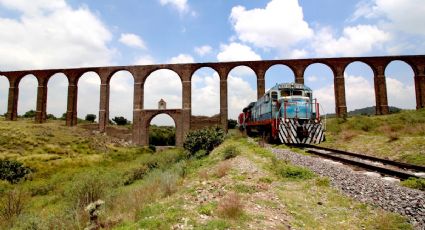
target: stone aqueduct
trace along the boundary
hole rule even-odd
[[[265,92],[265,73],[271,67],[278,64],[287,65],[293,72],[295,77],[294,81],[298,83],[304,83],[304,72],[309,65],[319,63],[326,65],[332,70],[334,77],[334,89],[336,114],[340,117],[347,115],[344,76],[345,68],[352,62],[360,61],[370,66],[374,74],[374,81],[376,108],[376,114],[380,115],[389,113],[388,105],[385,73],[385,69],[389,63],[396,60],[405,62],[411,67],[414,73],[414,79],[416,98],[416,109],[425,108],[425,55],[406,56],[357,57],[343,58],[327,58],[284,60],[250,61],[218,63],[165,64],[159,65],[131,66],[97,67],[81,68],[34,70],[0,72],[4,76],[9,80],[8,108],[6,118],[10,120],[16,120],[18,103],[19,83],[24,76],[31,74],[37,78],[38,85],[35,122],[42,123],[46,120],[47,88],[47,83],[54,74],[61,73],[65,74],[69,81],[66,120],[66,125],[74,127],[77,123],[77,102],[78,80],[85,72],[94,72],[98,74],[101,80],[100,91],[99,120],[99,131],[105,132],[109,117],[109,104],[110,80],[114,73],[124,70],[130,72],[134,78],[133,121],[132,139],[134,144],[147,145],[149,140],[147,130],[151,120],[155,116],[162,113],[168,114],[174,119],[176,126],[176,145],[181,146],[183,142],[183,138],[191,129],[199,128],[199,122],[191,114],[191,77],[199,68],[209,67],[216,71],[220,78],[220,113],[218,118],[209,120],[209,125],[213,124],[218,125],[227,130],[228,107],[227,100],[228,91],[227,82],[228,75],[233,68],[240,66],[247,66],[255,72],[257,79],[257,96],[261,97]],[[161,69],[168,69],[177,73],[182,81],[182,109],[164,110],[144,110],[144,83],[148,76],[153,72]]]

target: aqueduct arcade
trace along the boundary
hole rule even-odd
[[[294,81],[298,83],[304,83],[304,72],[308,66],[317,63],[323,64],[329,67],[333,73],[334,81],[335,108],[337,116],[342,117],[347,115],[344,71],[349,64],[358,61],[366,64],[372,69],[374,76],[374,84],[376,108],[376,114],[380,115],[389,113],[386,82],[385,69],[391,61],[402,61],[408,64],[413,70],[417,109],[425,108],[425,55],[412,55],[406,56],[357,57],[280,60],[252,61],[213,63],[168,64],[156,65],[94,67],[80,68],[33,70],[0,72],[4,76],[8,79],[9,83],[8,105],[6,117],[9,120],[16,120],[18,107],[19,83],[24,76],[31,74],[37,78],[38,84],[35,122],[42,123],[47,119],[46,107],[47,103],[47,87],[49,79],[57,73],[63,73],[68,79],[68,90],[66,120],[66,125],[73,126],[77,124],[77,102],[78,82],[81,76],[88,72],[96,72],[100,78],[99,131],[105,132],[109,119],[110,78],[119,71],[129,71],[134,79],[133,118],[133,124],[132,139],[134,144],[147,145],[149,140],[147,132],[149,124],[153,117],[162,113],[170,115],[176,124],[176,145],[181,146],[185,135],[192,129],[202,127],[196,117],[192,116],[191,109],[191,83],[193,74],[198,70],[205,67],[211,68],[218,73],[220,80],[220,116],[210,118],[208,122],[202,121],[207,125],[218,125],[227,131],[228,107],[228,94],[227,79],[231,70],[239,66],[246,66],[254,70],[257,80],[257,97],[261,97],[265,92],[265,73],[270,67],[280,64],[287,66],[293,71],[295,77]],[[168,69],[178,74],[182,83],[182,109],[164,110],[144,110],[144,85],[146,80],[152,72],[161,69]]]

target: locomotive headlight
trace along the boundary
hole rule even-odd
[[[284,120],[287,122],[289,122],[289,119]]]
[[[316,123],[318,123],[318,120],[316,119],[313,121]]]

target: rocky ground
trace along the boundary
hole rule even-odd
[[[280,159],[288,160],[294,164],[306,167],[320,175],[329,177],[334,187],[357,200],[375,205],[389,211],[398,213],[407,217],[416,229],[425,229],[425,192],[407,188],[400,186],[398,182],[385,180],[380,177],[355,171],[347,166],[316,157],[302,155],[288,150],[268,147]]]

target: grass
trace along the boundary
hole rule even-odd
[[[54,122],[38,125],[24,121],[12,122],[0,121],[0,136],[15,136],[10,139],[15,145],[5,142],[0,143],[1,158],[17,160],[37,170],[30,174],[28,180],[12,185],[5,181],[0,181],[0,203],[3,211],[8,199],[17,203],[21,210],[9,209],[12,217],[5,216],[0,222],[0,229],[83,229],[88,221],[88,216],[83,207],[98,198],[106,202],[99,219],[109,229],[171,229],[175,228],[200,229],[227,229],[248,228],[253,225],[263,229],[270,228],[266,212],[259,215],[251,210],[253,204],[260,205],[269,211],[278,210],[279,215],[286,213],[289,217],[290,225],[299,229],[313,229],[317,227],[343,229],[384,229],[389,226],[394,226],[398,229],[411,229],[404,218],[348,199],[331,188],[329,179],[316,176],[306,169],[294,166],[286,162],[276,160],[271,152],[251,142],[235,133],[228,136],[227,140],[205,157],[187,159],[183,150],[178,148],[170,149],[155,153],[148,149],[121,145],[120,142],[110,137],[94,134],[78,127],[69,128]],[[241,158],[259,168],[254,172],[241,172],[238,163]],[[275,194],[280,200],[264,198],[253,199],[257,194]],[[224,160],[226,152],[234,151],[238,152],[228,160]],[[194,198],[205,196],[205,191],[210,195],[206,201],[200,202]]]
[[[321,146],[341,149],[368,154],[412,164],[425,165],[425,109],[414,111],[402,111],[399,113],[381,116],[357,116],[351,117],[345,120],[337,118],[328,119],[327,125],[326,142],[321,143]]]

